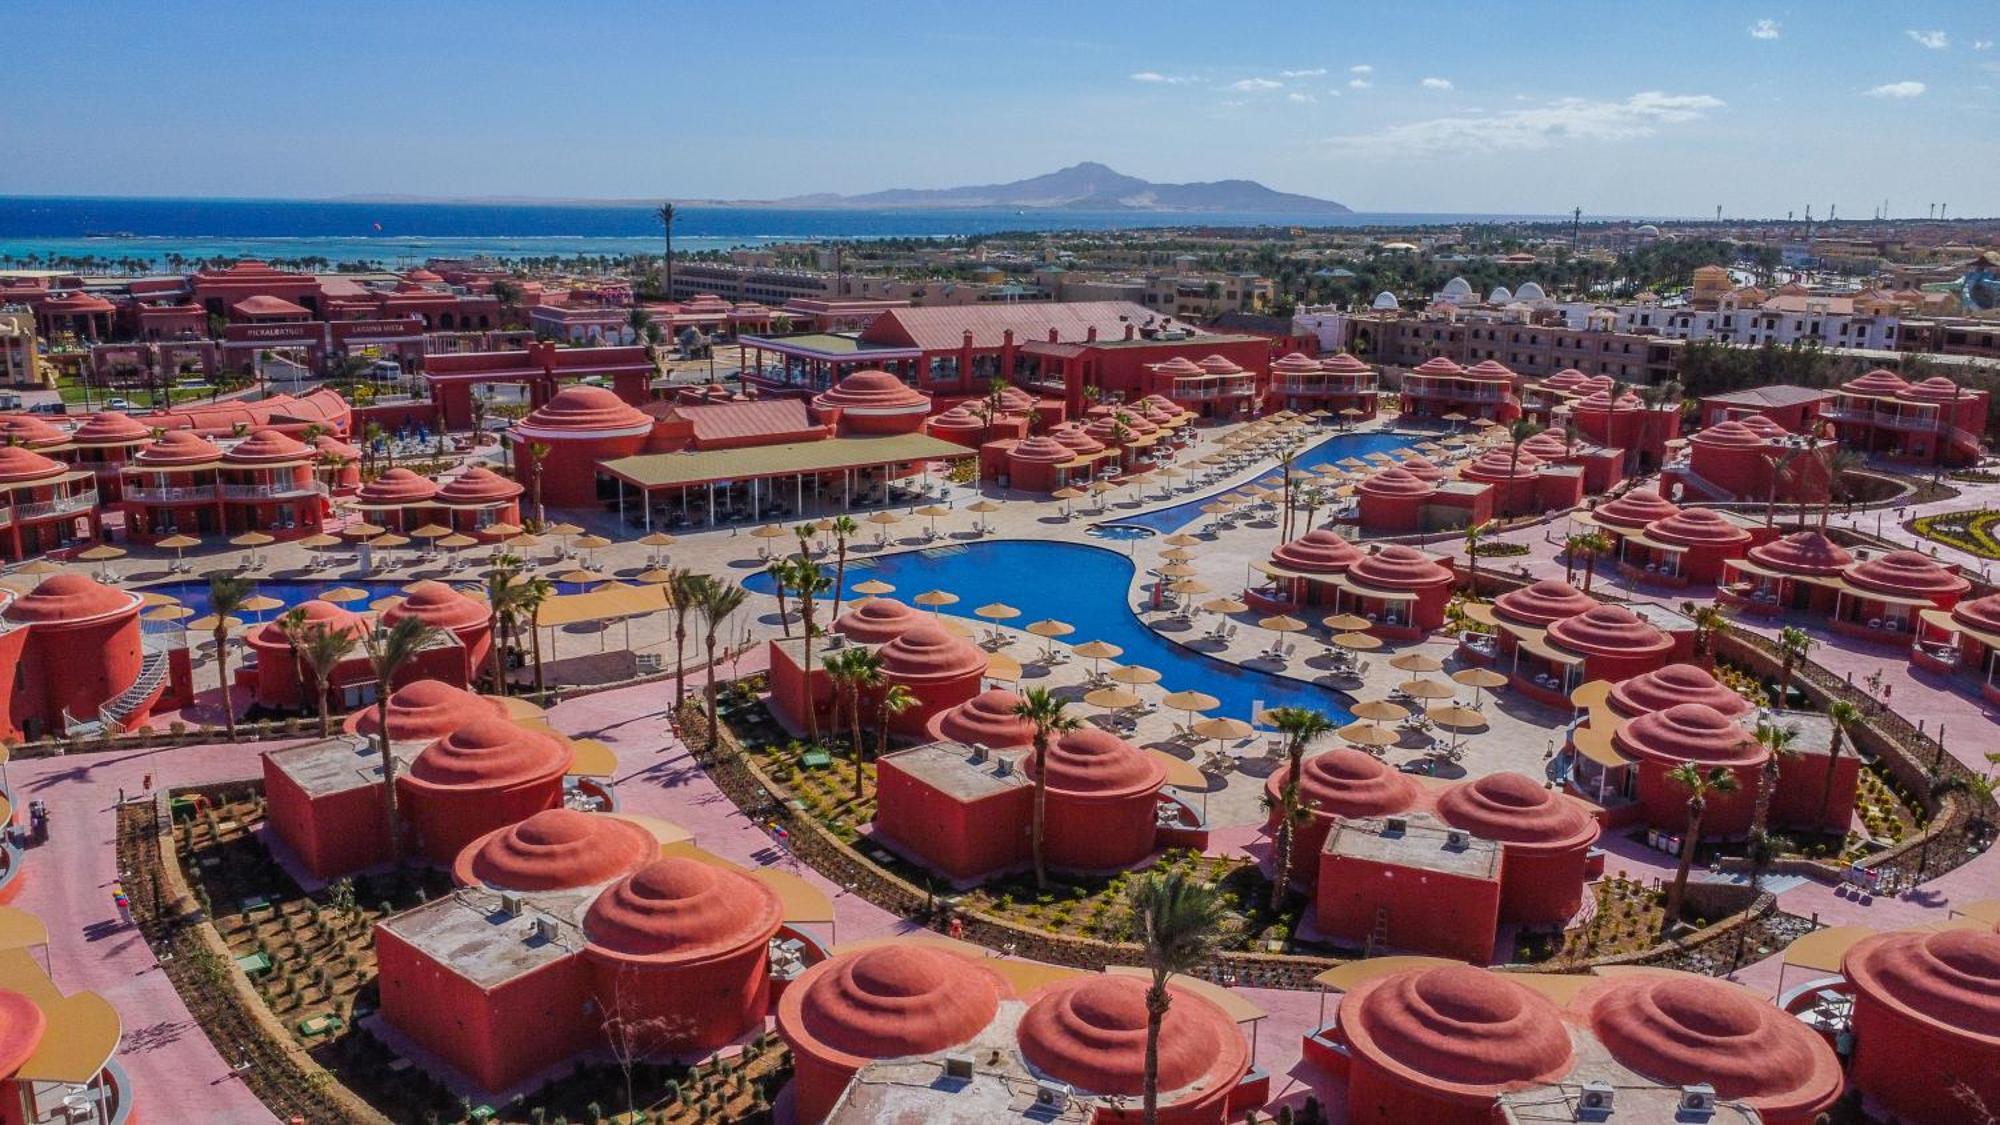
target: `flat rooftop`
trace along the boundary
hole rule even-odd
[[[1324,846],[1324,853],[1475,879],[1498,880],[1502,853],[1498,842],[1459,832],[1454,842],[1454,830],[1429,814],[1414,813],[1401,817],[1338,819]],[[1399,829],[1393,826],[1398,820],[1403,826]]]
[[[1030,784],[1020,768],[1021,752],[1009,754],[990,752],[985,762],[975,762],[973,748],[959,742],[939,741],[921,745],[889,755],[883,760],[891,761],[906,774],[960,801],[975,801]]]
[[[834,437],[820,440],[705,451],[633,455],[601,462],[603,470],[640,488],[655,488],[872,467],[895,463],[954,459],[976,456],[974,449],[917,432],[875,437]]]
[[[373,739],[358,735],[341,735],[320,741],[268,753],[268,760],[310,797],[321,797],[380,784],[382,780],[379,747]],[[391,751],[401,767],[406,767],[425,744],[419,742],[392,742]]]
[[[590,888],[518,895],[523,907],[517,916],[503,909],[501,893],[482,888],[463,888],[382,921],[379,926],[479,988],[490,989],[574,954],[586,943],[579,924],[584,910],[601,888]],[[552,940],[537,933],[537,920],[543,918],[553,919],[556,931]]]
[[[1665,632],[1671,633],[1690,632],[1695,631],[1695,623],[1689,616],[1662,604],[1636,601],[1623,604],[1642,620]]]

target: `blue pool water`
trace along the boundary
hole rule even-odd
[[[1165,639],[1144,626],[1126,604],[1134,564],[1121,553],[1086,545],[1025,540],[1003,540],[946,547],[861,560],[850,558],[846,576],[850,599],[859,600],[850,587],[873,578],[897,587],[894,596],[905,601],[935,587],[957,594],[961,600],[945,610],[968,618],[975,607],[997,601],[1019,608],[1024,616],[1009,623],[1018,627],[1046,617],[1074,624],[1076,632],[1063,639],[1070,644],[1102,639],[1125,650],[1116,663],[1137,664],[1159,670],[1166,690],[1199,690],[1219,698],[1222,706],[1213,714],[1248,718],[1259,700],[1265,707],[1298,706],[1317,708],[1339,723],[1349,721],[1348,697],[1331,689],[1241,667],[1203,655]],[[771,577],[758,571],[746,577],[743,585],[759,593],[772,593]],[[1031,638],[1015,645],[1016,655],[1028,654]]]
[[[1098,524],[1086,530],[1086,534],[1094,538],[1113,541],[1128,541],[1141,540],[1154,537],[1158,533],[1150,528],[1123,523]]]
[[[1308,469],[1323,463],[1330,464],[1349,457],[1362,457],[1375,452],[1401,452],[1419,439],[1381,431],[1355,434],[1334,434],[1301,452],[1294,460],[1294,468]],[[1110,521],[1110,525],[1143,527],[1166,535],[1176,531],[1199,518],[1201,506],[1214,500],[1211,493],[1170,506],[1131,516],[1122,516]],[[1275,468],[1243,483],[1275,484],[1279,478],[1279,469]]]

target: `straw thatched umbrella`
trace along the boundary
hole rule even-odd
[[[1474,706],[1479,703],[1481,689],[1496,689],[1508,683],[1508,677],[1494,670],[1481,667],[1465,668],[1452,674],[1450,678],[1457,683],[1475,688]]]
[[[1422,674],[1442,670],[1443,664],[1437,659],[1424,653],[1412,652],[1400,655],[1388,661],[1390,666],[1404,671]]]
[[[1150,685],[1159,682],[1162,677],[1158,670],[1138,665],[1127,665],[1113,669],[1108,678],[1113,682],[1134,686]]]

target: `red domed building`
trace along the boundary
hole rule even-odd
[[[1809,435],[1793,435],[1775,422],[1758,414],[1749,418],[1725,420],[1695,433],[1688,439],[1686,459],[1669,464],[1661,471],[1662,489],[1668,493],[1695,494],[1710,500],[1769,502],[1774,496],[1778,503],[1817,503],[1827,498],[1830,480],[1821,442]]]
[[[899,634],[879,649],[883,681],[905,687],[916,697],[917,704],[890,719],[892,733],[905,737],[921,736],[931,716],[974,698],[981,691],[989,655],[970,642],[945,631],[939,624],[920,624]]]
[[[391,741],[401,743],[428,744],[471,722],[490,717],[507,717],[505,705],[497,698],[478,695],[462,686],[425,678],[413,680],[394,689],[384,705]],[[343,721],[343,731],[372,738],[378,734],[378,708],[372,702],[369,706],[356,710]]]
[[[1411,420],[1440,421],[1453,414],[1469,419],[1484,419],[1505,425],[1521,416],[1520,379],[1514,372],[1493,360],[1485,360],[1469,369],[1441,356],[1431,358],[1405,374],[1402,384],[1402,413]]]
[[[1352,1122],[1422,1122],[1426,1125],[1489,1125],[1498,1119],[1496,1102],[1506,1092],[1551,1084],[1571,1069],[1575,1053],[1570,1032],[1555,1004],[1541,994],[1501,975],[1468,966],[1435,966],[1387,974],[1354,986],[1341,997],[1336,1023],[1325,1034],[1346,1050],[1347,1119]]]
[[[1524,637],[1545,651],[1545,632],[1551,625],[1599,607],[1601,603],[1560,579],[1547,578],[1501,593],[1488,605],[1469,603],[1464,607],[1468,619],[1491,631],[1461,631],[1458,640],[1458,649],[1467,659],[1480,663],[1503,663],[1519,672],[1515,656]],[[1531,682],[1538,666],[1551,659],[1545,656],[1531,662],[1527,677]]]
[[[0,445],[0,520],[6,527],[0,534],[0,561],[17,562],[102,537],[97,493],[91,472],[76,469],[22,445]]]
[[[1455,579],[1451,569],[1435,558],[1415,548],[1392,543],[1374,550],[1352,564],[1336,583],[1342,593],[1335,610],[1354,612],[1380,623],[1369,630],[1389,636],[1418,637],[1442,626]]]
[[[1516,646],[1513,675],[1517,688],[1558,708],[1567,704],[1570,690],[1592,680],[1622,681],[1692,655],[1691,628],[1679,639],[1631,608],[1615,605],[1600,605],[1552,624],[1540,640],[1530,639]],[[1672,612],[1646,606],[1649,615],[1661,618]]]
[[[146,720],[166,685],[171,654],[144,645],[139,617],[142,602],[138,594],[108,587],[81,573],[62,573],[43,579],[32,592],[1,604],[0,617],[9,627],[0,631],[0,660],[13,663],[0,724],[8,737],[34,739],[64,734],[72,723],[104,722],[108,729],[128,730]]]
[[[990,749],[1007,749],[1030,746],[1033,735],[1033,725],[1016,713],[1023,697],[1010,690],[994,688],[933,717],[927,726],[927,734],[934,740],[953,742],[967,746],[984,746]]]
[[[1342,747],[1307,756],[1301,761],[1300,800],[1313,814],[1294,830],[1292,873],[1294,884],[1310,888],[1317,882],[1318,865],[1316,860],[1335,821],[1340,818],[1372,818],[1401,813],[1417,806],[1423,793],[1414,777],[1396,770],[1364,750]],[[1276,833],[1282,789],[1290,780],[1290,765],[1281,765],[1264,784],[1268,810],[1266,830]]]
[[[245,642],[256,658],[249,672],[255,705],[279,713],[315,712],[320,704],[316,692],[325,691],[331,710],[341,709],[345,691],[364,683],[373,686],[373,673],[358,645],[333,672],[325,685],[315,683],[311,670],[304,665],[281,619],[263,623],[246,637]],[[313,599],[300,604],[293,612],[300,616],[302,628],[317,628],[358,638],[367,631],[367,623],[361,616],[329,602]]]
[[[1573,466],[1548,463],[1525,447],[1518,451],[1495,447],[1459,470],[1460,480],[1492,486],[1492,512],[1503,517],[1515,517],[1570,509],[1583,502],[1584,476],[1581,469]]]
[[[1636,488],[1596,505],[1589,510],[1573,517],[1576,522],[1596,527],[1611,539],[1609,557],[1616,558],[1621,554],[1624,537],[1637,533],[1643,535],[1644,529],[1652,523],[1676,514],[1681,510],[1678,505],[1664,498],[1655,488]]]
[[[905,434],[919,432],[931,411],[931,396],[908,385],[887,371],[863,369],[853,372],[813,398],[813,408],[826,420],[836,423],[842,431],[860,434]]]
[[[1427,811],[1414,810],[1378,818],[1336,818],[1318,855],[1313,920],[1320,937],[1372,955],[1392,951],[1436,956],[1483,964],[1494,959],[1499,930],[1503,859],[1500,843],[1454,828]]]
[[[1319,528],[1275,548],[1263,573],[1274,579],[1279,595],[1271,599],[1260,592],[1252,591],[1257,600],[1266,602],[1274,612],[1287,612],[1299,606],[1331,606],[1337,599],[1339,590],[1334,580],[1363,556],[1360,548],[1330,528]]]
[[[1709,794],[1701,829],[1703,838],[1734,838],[1746,834],[1751,824],[1761,771],[1769,754],[1739,722],[1703,703],[1684,703],[1640,716],[1618,727],[1612,744],[1625,757],[1637,764],[1635,797],[1643,808],[1645,824],[1664,832],[1680,834],[1687,823],[1687,791],[1667,777],[1671,769],[1690,761],[1705,770],[1722,767],[1734,775],[1738,786],[1733,792]]]
[[[390,468],[359,486],[352,508],[367,514],[372,521],[393,531],[405,533],[442,518],[433,503],[440,486],[436,482],[405,467],[398,466]]]
[[[1090,1118],[1097,1125],[1140,1120],[1137,1104],[1145,1091],[1148,980],[1139,977],[1107,974],[1080,977],[1043,987],[1021,1018],[1017,1031],[1019,1051],[1036,1073],[1049,1075],[1070,1087],[1074,1096],[1104,1102]],[[1249,1069],[1249,1051],[1241,1033],[1227,1013],[1206,998],[1170,985],[1172,1001],[1163,1018],[1157,1059],[1158,1119],[1164,1125],[1221,1125],[1229,1119],[1228,1100]]]
[[[896,599],[885,597],[871,597],[857,604],[834,621],[831,629],[855,643],[875,645],[885,644],[918,625],[935,623],[929,615],[921,612]]]
[[[179,533],[204,537],[216,534],[223,528],[219,482],[222,451],[213,442],[189,430],[171,430],[138,450],[123,471],[121,498],[128,535],[142,543]]]
[[[1270,392],[1284,409],[1302,412],[1324,410],[1352,423],[1371,419],[1377,415],[1379,394],[1377,373],[1354,355],[1342,351],[1324,360],[1315,360],[1295,351],[1271,363]]]
[[[1917,643],[1911,647],[1910,659],[1916,665],[1947,675],[1960,674],[1977,683],[1985,698],[2000,703],[2000,684],[1996,684],[1996,673],[2000,671],[2000,661],[1996,661],[1995,654],[2000,652],[2000,595],[1988,595],[1977,599],[1959,601],[1947,614],[1936,609],[1920,610]]]
[[[361,484],[361,452],[359,448],[330,434],[322,434],[313,439],[312,445],[317,456],[315,474],[333,496],[354,496]]]
[[[640,453],[652,432],[653,419],[606,388],[575,384],[559,390],[549,401],[526,416],[509,432],[516,463],[523,466],[533,492],[535,474],[541,476],[537,497],[542,505],[560,507],[593,507],[611,493],[607,478],[599,472],[599,462]],[[537,469],[526,452],[534,445],[546,446],[550,450]]]
[[[1593,812],[1586,804],[1517,773],[1501,772],[1451,786],[1436,798],[1436,812],[1445,823],[1502,845],[1500,922],[1537,926],[1565,926],[1580,908],[1591,853],[1601,830]]]
[[[419,655],[424,678],[439,680],[458,686],[468,687],[488,672],[494,613],[485,602],[474,598],[442,582],[427,580],[414,584],[400,601],[381,612],[380,621],[387,628],[406,618],[420,620],[452,638],[458,651],[455,662],[440,654],[436,656]]]
[[[966,1045],[987,1029],[1012,991],[1006,981],[976,958],[930,945],[912,943],[878,946],[833,957],[812,967],[787,987],[777,1003],[776,1027],[792,1052],[796,1071],[792,1083],[794,1116],[799,1125],[820,1125],[858,1071],[873,1061],[933,1054]]]
[[[1853,555],[1817,530],[1802,530],[1750,548],[1743,559],[1725,560],[1723,577],[1717,592],[1718,600],[1746,611],[1774,617],[1787,610],[1801,611],[1820,616],[1830,615],[1839,595],[1841,574],[1853,561]]]
[[[1046,753],[1045,855],[1050,866],[1078,871],[1107,871],[1134,866],[1155,850],[1160,792],[1165,772],[1162,765],[1129,742],[1103,729],[1086,725],[1060,735]],[[1032,782],[1038,775],[1033,754],[1021,758],[1020,768]]]
[[[1440,486],[1396,465],[1392,465],[1366,477],[1355,489],[1358,523],[1363,530],[1384,535],[1416,533],[1425,530],[1426,513]]]
[[[468,844],[453,861],[452,876],[458,886],[520,892],[564,891],[605,884],[634,872],[659,856],[660,843],[648,829],[622,817],[558,807],[540,811],[521,821],[494,830]]]
[[[1869,936],[1848,950],[1841,967],[1854,996],[1850,1027],[1854,1042],[1848,1077],[1870,1100],[1896,1117],[1913,1122],[1950,1122],[1968,1120],[1967,1104],[1958,1091],[1961,1086],[1986,1106],[2000,1105],[2000,934],[1990,930],[1956,929],[1940,931],[1907,931]]]
[[[143,424],[122,412],[101,411],[86,418],[69,437],[67,445],[60,450],[63,459],[76,469],[94,475],[97,492],[105,505],[116,504],[122,499],[123,469],[137,451],[152,440],[152,432]]]
[[[486,833],[562,803],[563,781],[574,759],[574,750],[559,736],[496,718],[475,720],[445,735],[419,753],[397,780],[399,816],[419,851],[435,864],[451,864],[470,841]]]
[[[1066,486],[1075,455],[1070,449],[1052,436],[1041,434],[1018,440],[1011,439],[988,443],[980,448],[981,478],[994,480],[1011,489],[1041,493],[1053,492]]]
[[[1691,507],[1647,524],[1643,532],[1631,532],[1621,536],[1618,559],[1619,571],[1632,580],[1678,587],[1693,585],[1714,585],[1723,579],[1726,561],[1744,557],[1753,541],[1752,532],[1740,523],[1712,509]]]
[[[316,534],[329,507],[326,490],[315,474],[316,452],[297,439],[273,429],[260,429],[222,453],[218,482],[223,509],[223,529],[230,534],[259,530],[282,540]]]
[[[1959,467],[1977,463],[1980,456],[1980,436],[1986,429],[1988,390],[1954,384],[1948,377],[1934,376],[1912,385],[1886,369],[1875,369],[1841,386],[1833,403],[1820,414],[1833,422],[1839,444],[1862,454],[1900,458],[1922,463]]]
[[[1684,972],[1627,972],[1586,986],[1568,1006],[1616,1064],[1664,1088],[1709,1085],[1720,1100],[1754,1109],[1763,1125],[1813,1125],[1839,1101],[1845,1082],[1840,1060],[1828,1043],[1801,1022],[1735,983]]]
[[[1613,686],[1607,697],[1609,705],[1615,713],[1629,719],[1687,703],[1703,704],[1731,719],[1740,719],[1755,709],[1755,705],[1739,693],[1722,684],[1705,668],[1691,663],[1675,663],[1647,673],[1627,679]]]
[[[1950,611],[1970,588],[1970,581],[1955,570],[1912,550],[1897,550],[1854,561],[1842,571],[1843,586],[1837,591],[1828,624],[1836,632],[1904,647],[1913,643],[1920,614],[1927,609]]]
[[[462,534],[486,537],[486,529],[496,524],[521,526],[520,499],[525,489],[521,484],[484,466],[473,466],[439,487],[430,500],[450,517],[449,527]]]

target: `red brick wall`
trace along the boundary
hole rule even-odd
[[[1392,865],[1377,861],[1321,853],[1316,894],[1317,925],[1324,934],[1352,943],[1366,942],[1375,927],[1378,908],[1388,907],[1388,947],[1400,951],[1457,958],[1476,964],[1490,963],[1494,953],[1501,887],[1498,879],[1477,879]]]

